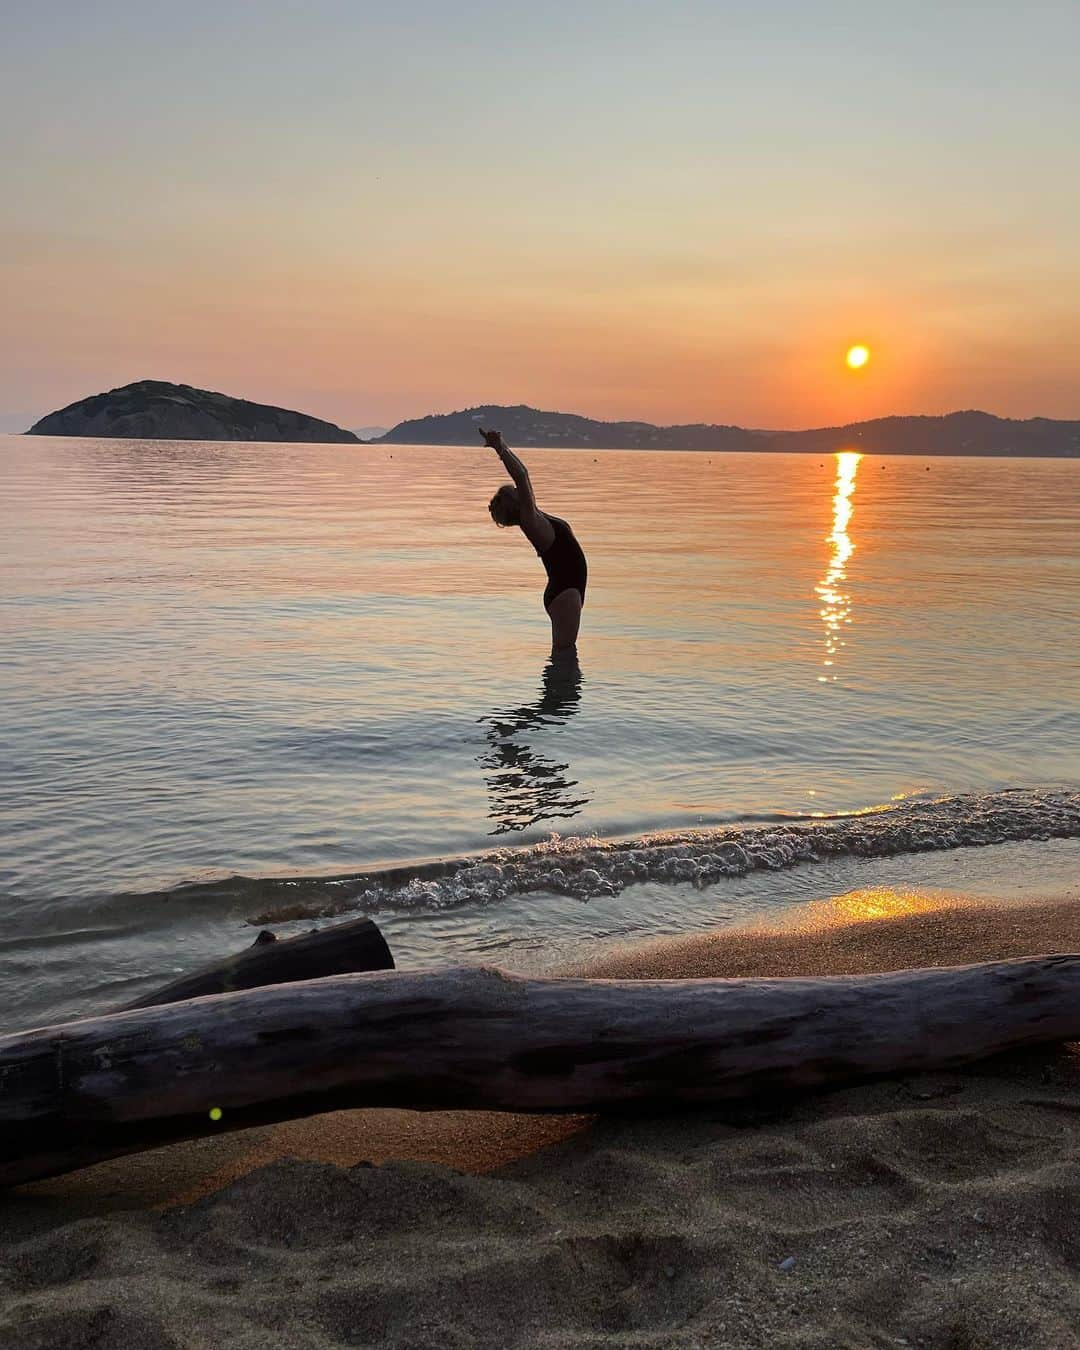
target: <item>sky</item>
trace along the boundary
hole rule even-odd
[[[978,406],[1005,416],[1080,417],[1080,83],[1078,2],[694,0],[304,0],[3,0],[0,64],[0,430],[21,430],[50,409],[139,378],[169,379],[309,412],[352,427],[489,403],[522,403],[599,417],[795,428]],[[863,371],[848,371],[842,356],[857,341],[873,352]]]

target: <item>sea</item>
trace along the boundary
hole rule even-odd
[[[249,944],[264,926],[283,936],[370,914],[403,968],[484,962],[534,971],[608,944],[772,917],[819,897],[931,887],[1020,898],[1076,886],[1080,859],[1080,464],[1066,460],[861,455],[854,445],[829,456],[530,449],[526,456],[541,507],[570,521],[589,558],[589,583],[576,662],[551,663],[542,566],[520,531],[495,528],[486,507],[504,472],[485,448],[157,442],[0,436],[0,614],[0,1031],[106,1011]]]

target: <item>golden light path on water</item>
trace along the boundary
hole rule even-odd
[[[847,563],[855,548],[848,531],[853,512],[852,498],[855,490],[858,465],[863,456],[858,452],[837,452],[837,469],[833,502],[833,527],[828,539],[832,551],[827,571],[815,590],[823,604],[819,612],[825,628],[825,657],[822,664],[828,669],[834,666],[839,649],[846,645],[840,634],[844,626],[851,623],[851,596],[843,587]],[[831,672],[818,676],[819,682],[836,682],[837,676]]]

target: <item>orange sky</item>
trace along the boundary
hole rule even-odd
[[[197,2],[173,16],[126,4],[52,7],[16,18],[0,92],[8,198],[0,233],[0,428],[134,378],[172,379],[312,412],[352,427],[488,402],[523,402],[601,417],[795,427],[974,406],[1011,416],[1080,417],[1080,189],[1074,167],[1080,10],[1071,5],[983,8],[978,21],[920,2],[892,15],[840,3],[762,7],[677,0],[652,14],[609,3],[522,8],[478,1],[453,14],[424,0],[406,21],[399,7],[318,2],[302,9],[271,0],[254,15]],[[857,340],[875,352],[866,371],[848,372],[842,355]]]

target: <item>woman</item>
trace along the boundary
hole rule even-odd
[[[513,486],[505,485],[498,489],[489,503],[489,511],[499,527],[518,526],[534,546],[547,572],[548,580],[543,599],[552,627],[552,657],[574,654],[587,582],[587,565],[585,556],[569,524],[563,520],[540,511],[536,503],[528,472],[519,458],[506,447],[500,432],[479,430],[486,444],[495,450],[513,481]]]

